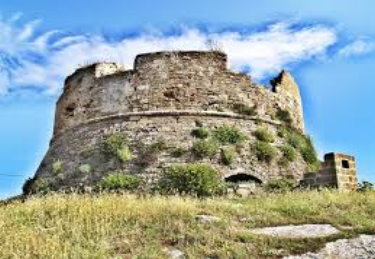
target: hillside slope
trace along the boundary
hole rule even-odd
[[[0,206],[0,258],[168,258],[168,252],[176,249],[185,253],[186,258],[275,258],[293,254],[301,254],[308,251],[317,251],[329,241],[366,234],[375,234],[375,193],[343,193],[324,191],[320,192],[293,193],[274,195],[269,195],[247,199],[210,199],[202,200],[190,198],[168,197],[151,197],[143,198],[125,194],[78,195],[74,194],[66,195],[59,194],[42,197],[31,198],[25,202],[14,202]],[[250,233],[249,228],[304,223],[329,223],[342,231],[332,237],[308,239],[293,239],[258,236]],[[196,215],[211,215],[217,217],[210,220],[199,219]]]

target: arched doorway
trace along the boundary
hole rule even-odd
[[[261,180],[251,175],[243,173],[237,173],[239,174],[234,174],[229,176],[224,179],[226,182],[235,183],[250,183],[261,184],[262,182]]]
[[[242,173],[237,173],[239,174],[235,174],[225,177],[224,179],[227,184],[228,182],[228,194],[233,194],[237,196],[246,197],[250,196],[255,193],[256,187],[263,183],[262,182],[262,181],[256,177],[253,176],[248,174]]]

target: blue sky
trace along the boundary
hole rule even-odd
[[[125,1],[115,0],[108,1],[96,0],[84,1],[14,0],[10,1],[0,0],[0,197],[6,197],[19,193],[24,180],[33,174],[47,149],[52,132],[55,101],[60,93],[64,77],[81,65],[100,60],[115,60],[130,68],[133,57],[139,52],[169,49],[207,49],[211,41],[228,53],[231,67],[235,70],[249,69],[255,80],[264,83],[281,69],[286,68],[290,70],[301,87],[307,128],[321,154],[332,151],[342,151],[356,156],[361,180],[375,181],[375,143],[374,139],[375,123],[372,106],[375,95],[375,91],[372,74],[375,68],[375,20],[373,16],[375,2],[370,0],[330,0],[303,1],[297,0],[266,0],[262,1],[242,0],[221,1],[217,0],[191,1],[151,0]]]

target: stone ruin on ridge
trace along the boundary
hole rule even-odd
[[[340,154],[327,154],[321,168],[317,168],[318,160],[307,153],[304,149],[293,144],[293,138],[303,139],[307,145],[311,145],[310,140],[304,136],[304,122],[302,105],[299,88],[290,74],[284,70],[272,81],[270,88],[254,83],[248,75],[227,70],[227,54],[214,51],[180,51],[142,54],[137,56],[132,70],[124,70],[116,63],[98,63],[79,69],[66,79],[63,93],[57,103],[54,132],[48,151],[33,179],[28,180],[24,187],[24,193],[37,192],[42,183],[55,191],[73,187],[94,185],[110,172],[121,172],[138,175],[148,180],[156,179],[161,172],[172,165],[200,162],[212,165],[226,181],[265,183],[271,179],[288,177],[312,186],[327,185],[337,187],[344,190],[356,188],[356,177],[355,162],[353,157]],[[199,141],[203,146],[221,130],[223,130],[234,129],[245,137],[241,143],[220,143],[209,155],[196,154],[196,146]],[[103,150],[103,142],[119,134],[127,137],[127,158],[122,159]],[[272,151],[272,157],[262,155],[262,150],[253,149],[259,143]],[[232,150],[232,160],[230,164],[223,162],[223,155],[226,150]],[[197,136],[193,132],[202,132],[208,136]],[[288,151],[294,153],[293,157],[287,155]]]

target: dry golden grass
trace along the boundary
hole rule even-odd
[[[184,251],[188,258],[250,258],[279,257],[283,255],[300,253],[320,248],[326,241],[344,237],[354,236],[360,233],[375,233],[375,193],[341,193],[329,191],[318,192],[292,193],[265,196],[248,199],[229,199],[219,198],[202,200],[190,198],[172,197],[159,197],[139,198],[133,195],[102,194],[98,195],[59,194],[42,197],[31,198],[24,203],[15,201],[9,204],[0,206],[0,258],[154,258],[167,258],[166,250],[174,248]],[[343,230],[342,234],[327,239],[308,239],[296,240],[269,238],[249,234],[246,230],[251,227],[291,224],[301,223],[330,223]],[[206,224],[199,223],[194,216],[204,213],[220,217],[223,221]],[[249,218],[245,223],[241,218]]]

